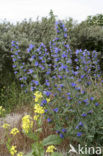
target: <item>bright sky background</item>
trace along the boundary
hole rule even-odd
[[[70,17],[71,17],[80,22],[80,21],[85,20],[87,16],[92,15],[103,13],[103,0],[0,0],[0,21],[3,21],[5,18],[7,21],[14,22],[21,21],[26,18],[27,19],[31,18],[35,21],[38,15],[41,19],[41,17],[48,16],[51,8],[56,16],[57,15],[59,19],[66,19]]]

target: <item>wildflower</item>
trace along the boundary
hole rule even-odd
[[[1,105],[0,108],[0,115],[5,112],[5,110]]]
[[[79,127],[83,127],[83,123],[80,121],[78,125],[77,124],[76,129],[79,129]]]
[[[45,93],[47,97],[50,96],[51,92],[47,91],[44,91],[44,95]]]
[[[54,110],[54,112],[58,112],[58,108],[52,109]]]
[[[35,81],[35,84],[36,86],[40,84],[39,83],[38,81]]]
[[[9,124],[5,123],[5,125],[4,123],[2,127],[5,129],[7,129],[11,126]]]
[[[19,156],[23,156],[23,152],[20,152],[16,155]]]
[[[36,120],[37,121],[39,117],[39,115],[34,115],[34,120]]]
[[[16,146],[12,146],[10,149],[10,152],[11,156],[13,156],[17,153]]]
[[[57,150],[56,149],[54,145],[50,145],[50,147],[49,145],[46,151],[47,152],[51,153],[55,151],[53,150]]]
[[[43,106],[45,104],[47,104],[47,100],[45,98],[43,101],[42,99],[41,106]]]
[[[87,113],[89,114],[93,113],[93,110],[91,110]]]
[[[61,133],[59,134],[61,138],[64,138],[64,135]]]
[[[35,102],[38,102],[40,98],[41,99],[43,97],[41,92],[39,91],[37,91],[34,93],[35,97]]]
[[[88,116],[86,115],[88,114],[84,113],[80,116],[84,116],[82,117]]]
[[[14,68],[16,68],[16,65],[11,66]]]
[[[64,128],[63,127],[62,132],[66,133],[68,131]]]
[[[34,112],[40,114],[44,114],[45,111],[43,107],[38,104],[35,104],[34,108]]]
[[[49,118],[46,120],[49,122],[53,121]]]
[[[19,133],[19,130],[17,128],[13,128],[10,133],[11,134],[14,136],[18,133]]]
[[[47,103],[51,102],[50,101],[50,98],[46,98]]]
[[[93,101],[94,99],[94,97],[90,97],[90,100]]]
[[[32,74],[34,71],[31,69],[30,68],[28,74]]]
[[[74,87],[77,85],[75,83],[71,83],[71,86]]]
[[[82,134],[82,132],[77,132],[77,136],[80,137]]]
[[[33,126],[33,121],[31,121],[31,119],[30,115],[25,115],[22,119],[22,127],[25,133],[28,133]]]
[[[100,104],[97,102],[96,101],[95,106],[98,106]]]
[[[35,65],[36,66],[40,65],[39,64],[36,60]]]
[[[50,83],[47,79],[45,85],[48,86],[50,86]]]

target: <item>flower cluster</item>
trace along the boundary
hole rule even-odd
[[[40,114],[44,114],[45,111],[43,107],[38,104],[35,104],[34,108],[34,112]]]
[[[17,149],[16,150],[17,147],[13,145],[11,146],[9,151],[10,151],[11,156],[14,156],[16,153],[18,154],[16,155],[18,156],[23,156],[23,152],[19,152],[17,153]]]
[[[18,133],[19,133],[19,130],[17,128],[13,128],[10,133],[11,134],[14,136]]]
[[[22,119],[22,128],[25,133],[27,133],[31,130],[33,126],[33,122],[31,116],[29,115],[25,115]]]
[[[1,105],[0,108],[0,116],[4,114],[5,110]]]
[[[51,146],[48,146],[46,151],[47,153],[51,153],[55,151],[53,150],[57,150],[56,149],[54,145],[49,145]]]
[[[16,146],[11,146],[10,151],[11,156],[13,156],[17,153]]]
[[[2,127],[5,129],[7,129],[11,126],[9,124],[5,123],[4,123]]]

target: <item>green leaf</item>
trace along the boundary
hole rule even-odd
[[[42,141],[42,144],[45,146],[55,144],[53,145],[57,145],[61,144],[62,140],[59,136],[55,135],[51,135],[49,136]]]
[[[32,155],[35,156],[44,156],[44,149],[42,144],[37,142],[36,144],[35,142],[32,146],[32,151],[33,149]]]
[[[57,152],[54,152],[50,155],[53,156],[64,156],[62,154]]]

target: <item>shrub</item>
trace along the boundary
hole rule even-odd
[[[15,73],[17,77],[22,82],[22,86],[20,86],[25,88],[23,89],[34,91],[39,90],[43,95],[43,100],[39,103],[41,103],[41,107],[45,107],[45,111],[44,116],[48,122],[53,124],[55,130],[61,138],[68,138],[73,144],[74,142],[83,144],[87,143],[89,145],[96,145],[96,143],[102,145],[101,140],[100,134],[102,121],[102,105],[100,106],[96,97],[94,97],[87,91],[89,86],[93,85],[93,81],[98,82],[101,75],[98,58],[98,54],[95,50],[90,53],[88,50],[81,51],[83,50],[76,50],[75,54],[77,58],[74,60],[76,64],[76,70],[73,69],[72,60],[72,52],[69,45],[67,43],[67,30],[64,25],[61,21],[58,22],[56,22],[56,26],[57,34],[56,38],[49,43],[50,49],[49,53],[45,45],[41,43],[39,48],[36,49],[35,45],[30,45],[25,56],[20,54],[19,44],[13,40],[12,45],[12,50],[13,56],[12,54],[14,65]],[[44,77],[44,81],[45,82],[41,83],[41,78]],[[22,63],[24,68],[20,68]],[[49,103],[47,102],[49,97]],[[27,62],[25,64],[24,60]]]

